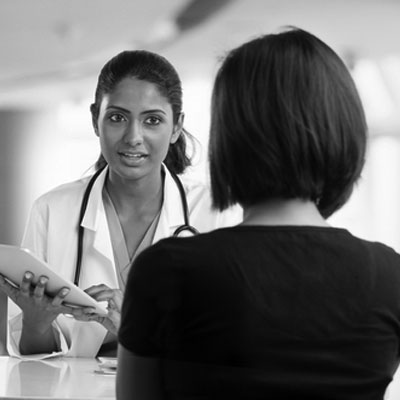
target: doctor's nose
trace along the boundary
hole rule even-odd
[[[126,130],[124,134],[124,139],[125,143],[132,145],[130,146],[135,146],[142,143],[143,141],[143,134],[142,129],[139,123],[131,122],[126,128]]]

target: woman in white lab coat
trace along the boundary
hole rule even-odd
[[[75,276],[79,286],[98,301],[107,301],[108,313],[106,317],[93,314],[91,309],[73,309],[62,303],[69,289],[64,287],[53,299],[45,294],[46,278],[40,279],[36,287],[32,283],[33,276],[29,272],[29,266],[19,289],[13,288],[0,278],[0,286],[21,309],[22,313],[10,321],[8,346],[9,354],[19,356],[39,355],[48,356],[63,354],[70,356],[93,357],[99,354],[114,354],[123,292],[126,278],[132,262],[140,251],[162,238],[170,236],[181,226],[186,224],[183,203],[187,201],[189,223],[201,232],[237,223],[242,213],[238,210],[222,214],[213,211],[208,190],[203,184],[182,178],[183,194],[179,191],[181,181],[175,182],[176,174],[181,174],[191,162],[186,153],[186,140],[189,134],[183,129],[182,92],[180,80],[173,66],[164,57],[145,51],[127,51],[121,53],[104,65],[99,77],[94,103],[91,107],[94,130],[100,141],[101,155],[96,167],[100,171],[91,188],[86,208],[80,217],[82,200],[90,178],[86,178],[60,186],[39,198],[34,204],[23,240],[23,246],[30,249],[66,279],[73,281]],[[78,224],[83,231],[81,269],[77,275]]]

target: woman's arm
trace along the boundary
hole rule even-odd
[[[142,357],[134,354],[119,344],[118,351],[118,355],[116,393],[117,400],[130,400],[134,399],[149,400],[162,400],[166,398],[162,390],[161,377],[161,362],[159,358]]]

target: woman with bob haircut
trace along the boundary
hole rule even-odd
[[[363,109],[354,83],[344,63],[334,51],[314,35],[296,28],[289,28],[281,32],[258,37],[230,51],[218,71],[213,90],[209,153],[213,202],[216,209],[223,210],[238,202],[244,209],[244,221],[238,226],[220,229],[191,238],[162,240],[142,253],[136,260],[129,276],[123,304],[119,340],[117,383],[117,399],[170,399],[289,399],[382,400],[399,362],[400,326],[400,255],[383,244],[357,238],[346,229],[329,226],[326,219],[347,201],[362,171],[365,157],[367,130]]]

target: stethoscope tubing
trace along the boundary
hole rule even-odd
[[[89,181],[82,198],[79,216],[78,230],[77,251],[77,257],[74,278],[74,284],[78,286],[81,269],[82,265],[83,249],[84,229],[82,223],[87,207],[87,206],[92,189],[95,182],[105,167],[105,166],[95,172]],[[177,237],[186,231],[191,235],[195,235],[199,233],[197,229],[190,225],[189,216],[189,210],[185,191],[182,182],[176,174],[170,171],[170,173],[178,188],[180,194],[184,219],[184,224],[175,229],[172,235],[173,237]]]

